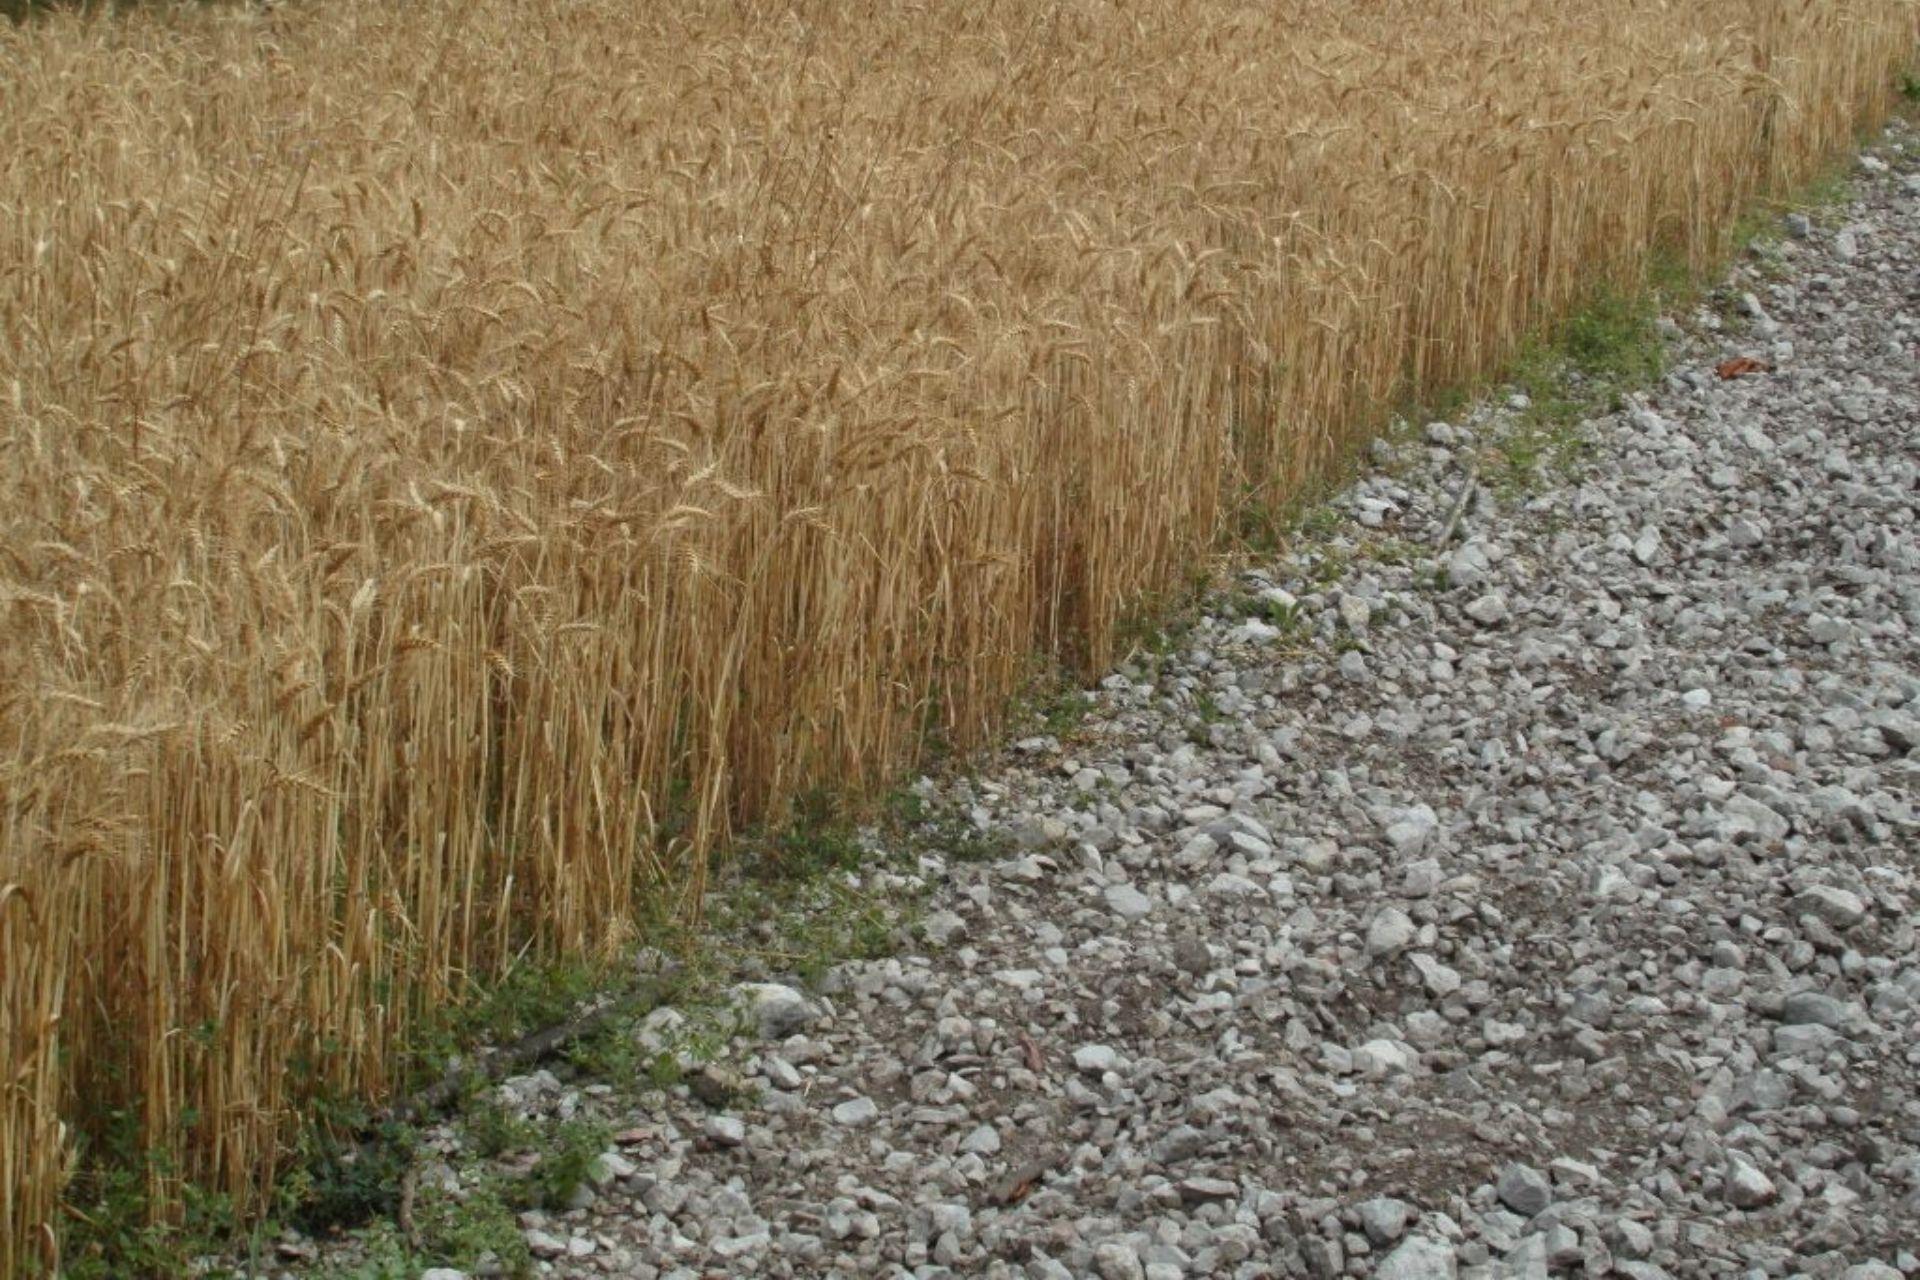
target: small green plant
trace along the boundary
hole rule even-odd
[[[464,1131],[467,1142],[475,1154],[484,1159],[491,1159],[533,1145],[534,1131],[530,1124],[487,1095],[481,1095],[470,1102],[464,1116]]]
[[[587,1181],[594,1159],[606,1150],[611,1137],[611,1130],[598,1119],[577,1117],[560,1123],[539,1150],[539,1158],[524,1183],[516,1187],[525,1208],[563,1209],[580,1186]]]
[[[906,838],[910,848],[927,852],[951,862],[983,862],[996,861],[1011,856],[1013,849],[1012,837],[997,828],[983,831],[963,814],[951,810],[927,816]]]
[[[1785,235],[1784,214],[1802,212],[1815,222],[1826,221],[1855,194],[1855,185],[1844,163],[1832,163],[1791,192],[1778,196],[1760,199],[1744,211],[1737,220],[1728,241],[1732,251],[1750,250],[1761,258],[1762,275],[1771,276],[1785,270],[1777,248]]]
[[[227,1197],[190,1183],[183,1184],[180,1217],[171,1223],[156,1212],[150,1195],[154,1184],[172,1180],[173,1164],[164,1154],[143,1148],[138,1115],[132,1108],[108,1111],[99,1140],[103,1149],[86,1154],[69,1197],[71,1220],[62,1275],[72,1280],[118,1280],[122,1277],[162,1278],[186,1273],[192,1258],[213,1251],[240,1227]]]
[[[1013,736],[1031,733],[1035,727],[1042,733],[1061,739],[1069,737],[1083,724],[1095,705],[1095,700],[1084,690],[1073,669],[1061,662],[1034,662],[1009,708],[1008,725]]]
[[[872,844],[837,810],[815,809],[798,816],[793,824],[770,837],[770,852],[753,842],[742,853],[741,874],[712,904],[713,949],[733,954],[744,977],[770,972],[792,974],[806,984],[818,983],[835,963],[891,954],[915,904],[912,896],[874,888],[874,871],[907,862],[903,842]],[[883,816],[913,812],[904,800],[881,807]]]
[[[422,1268],[410,1252],[398,1228],[390,1223],[383,1222],[374,1224],[358,1234],[359,1256],[355,1261],[323,1265],[317,1280],[411,1280]]]
[[[686,1071],[679,1057],[671,1052],[660,1052],[647,1057],[645,1065],[645,1078],[652,1087],[664,1091],[673,1089],[685,1081]]]
[[[1344,548],[1328,543],[1317,548],[1307,571],[1309,580],[1317,586],[1326,586],[1337,582],[1346,576],[1351,564],[1351,556]]]
[[[830,873],[856,870],[866,858],[854,826],[843,809],[841,801],[822,788],[806,792],[794,801],[791,819],[769,839],[762,841],[747,863],[756,879],[802,882]]]
[[[1298,640],[1304,633],[1308,620],[1305,609],[1299,601],[1257,592],[1248,592],[1230,598],[1226,603],[1227,611],[1240,618],[1264,622],[1279,632],[1279,640]]]
[[[403,1176],[413,1161],[417,1134],[411,1127],[392,1122],[368,1126],[312,1125],[306,1130],[300,1153],[301,1197],[288,1216],[292,1224],[312,1234],[347,1226],[357,1226],[395,1209]],[[355,1136],[364,1131],[364,1140]]]
[[[1362,545],[1360,553],[1362,557],[1382,565],[1401,566],[1412,564],[1418,561],[1422,554],[1419,548],[1403,539],[1388,536],[1373,539]]]
[[[633,1018],[613,1018],[574,1042],[564,1052],[564,1059],[577,1075],[612,1080],[628,1079],[641,1069],[642,1052],[633,1035]]]
[[[1697,297],[1700,285],[1688,260],[1682,253],[1664,245],[1656,247],[1650,254],[1644,272],[1645,287],[1659,306],[1665,308],[1680,306]]]
[[[1497,442],[1497,467],[1489,479],[1497,491],[1509,497],[1528,492],[1548,476],[1569,474],[1588,443],[1580,430],[1578,413],[1562,413],[1562,403],[1556,402],[1544,411],[1524,413]]]
[[[881,897],[843,884],[823,884],[809,902],[785,914],[782,932],[767,956],[808,986],[818,986],[834,965],[850,960],[877,959],[893,953],[898,948],[897,933],[904,923],[895,916],[895,908]]]
[[[565,1019],[584,999],[604,986],[610,970],[605,966],[574,962],[517,964],[497,981],[474,992],[465,1001],[425,1018],[407,1047],[406,1078],[413,1087],[440,1078],[459,1053],[478,1043],[506,1044]]]
[[[1056,737],[1068,736],[1084,722],[1093,709],[1094,699],[1084,691],[1064,683],[1059,689],[1039,706],[1041,722],[1047,733]]]
[[[1306,619],[1304,607],[1298,600],[1284,600],[1262,597],[1260,602],[1264,620],[1285,634],[1297,632],[1305,625]]]
[[[1255,495],[1247,494],[1232,506],[1229,541],[1245,551],[1259,555],[1271,554],[1283,546],[1287,527],[1285,521]]]
[[[925,797],[912,786],[896,786],[885,795],[882,804],[882,818],[888,830],[895,833],[910,832],[929,821],[932,815],[931,807]]]
[[[439,1187],[422,1189],[413,1213],[422,1253],[437,1265],[475,1271],[489,1255],[498,1269],[513,1278],[531,1275],[534,1263],[507,1197],[507,1185],[499,1176],[489,1176],[457,1198]]]
[[[1655,323],[1659,294],[1651,287],[1635,295],[1606,289],[1568,316],[1547,341],[1530,344],[1513,360],[1509,380],[1526,396],[1527,404],[1496,444],[1488,484],[1507,497],[1528,492],[1548,476],[1570,474],[1589,445],[1580,427],[1589,414],[1623,408],[1628,392],[1659,377],[1665,371],[1665,350]],[[1683,268],[1671,261],[1658,272],[1671,277],[1664,288],[1677,288]]]
[[[1570,315],[1558,335],[1557,345],[1572,369],[1587,377],[1613,387],[1636,384],[1658,377],[1665,370],[1664,350],[1655,327],[1655,304],[1651,295],[1605,290]]]
[[[1297,539],[1315,542],[1325,542],[1337,535],[1343,526],[1340,512],[1323,503],[1314,506],[1301,518],[1296,526]]]

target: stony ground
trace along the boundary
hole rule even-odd
[[[1525,488],[1486,464],[1528,421],[1516,398],[1383,444],[1309,544],[1244,574],[1164,655],[1142,654],[1101,684],[1091,716],[1070,735],[1019,742],[1003,767],[931,793],[1005,847],[989,861],[920,859],[933,892],[919,943],[901,955],[837,967],[816,990],[753,989],[757,1031],[723,1056],[753,1087],[735,1100],[696,1087],[627,1114],[580,1207],[521,1220],[541,1273],[555,1276],[1263,1277],[1920,1276],[1920,192],[1920,138],[1897,130],[1860,163],[1857,198],[1743,262],[1727,307],[1668,323],[1673,372],[1615,414],[1587,423],[1577,465]],[[504,1097],[537,1120],[594,1098],[541,1074],[509,1082]],[[681,1015],[662,1011],[642,1034],[671,1052]]]

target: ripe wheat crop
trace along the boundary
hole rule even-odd
[[[1632,284],[1656,249],[1705,265],[1755,194],[1804,178],[1881,110],[1916,41],[1910,0],[335,0],[272,9],[144,8],[110,20],[55,14],[0,33],[0,1276],[54,1264],[65,1183],[116,1122],[146,1151],[157,1213],[187,1179],[257,1204],[311,1099],[380,1097],[416,1019],[522,956],[606,953],[627,941],[643,894],[697,903],[708,849],[810,788],[868,786],[910,763],[929,737],[977,743],[1039,653],[1100,665],[1122,618],[1181,580],[1237,503],[1279,504],[1401,398],[1485,374],[1588,287]]]

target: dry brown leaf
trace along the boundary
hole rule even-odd
[[[1010,1206],[1019,1203],[1034,1191],[1046,1174],[1060,1163],[1062,1156],[1057,1152],[1023,1164],[1001,1181],[994,1190],[993,1198],[997,1203]]]

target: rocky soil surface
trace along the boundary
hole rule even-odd
[[[1164,654],[1141,654],[1100,684],[1091,716],[1070,735],[1022,740],[991,774],[921,788],[1001,844],[988,861],[919,859],[931,895],[916,944],[891,958],[840,965],[813,991],[773,985],[744,992],[756,1024],[722,1059],[754,1086],[737,1098],[682,1086],[653,1108],[626,1112],[577,1209],[522,1218],[540,1272],[565,1277],[882,1276],[1132,1280],[1223,1277],[1800,1276],[1877,1280],[1920,1275],[1920,146],[1898,128],[1860,162],[1853,203],[1788,225],[1778,246],[1742,260],[1726,308],[1668,322],[1671,374],[1583,432],[1574,469],[1515,487],[1487,467],[1529,412],[1512,396],[1374,448],[1374,469],[1340,495],[1311,543],[1244,572]],[[507,1083],[504,1097],[537,1119],[594,1099],[537,1074]],[[644,1034],[671,1047],[678,1015],[657,1012]]]

